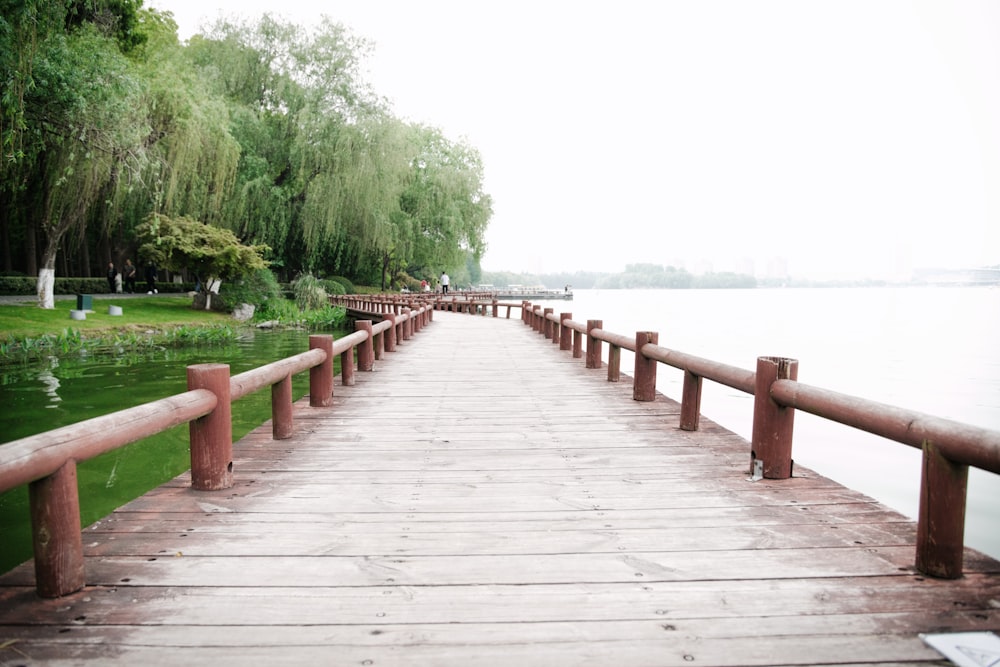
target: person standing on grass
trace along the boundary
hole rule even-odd
[[[109,262],[108,266],[107,275],[107,280],[109,288],[109,292],[116,293],[115,284],[117,273],[113,262]]]
[[[146,265],[145,275],[147,286],[147,294],[157,294],[158,292],[156,287],[157,271],[155,265],[151,262]]]
[[[132,264],[130,259],[126,259],[124,268],[123,269],[123,274],[125,291],[129,293],[134,293],[136,288],[136,267]]]

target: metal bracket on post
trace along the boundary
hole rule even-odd
[[[753,482],[763,479],[764,464],[762,459],[754,459],[752,463],[752,468],[751,475],[747,480]]]

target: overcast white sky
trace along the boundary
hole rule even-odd
[[[963,0],[912,1],[898,0],[615,0],[507,0],[498,3],[461,0],[146,0],[147,5],[174,12],[184,39],[217,14],[251,16],[265,11],[307,25],[324,13],[375,44],[368,68],[375,91],[393,101],[397,116],[439,127],[453,139],[464,138],[481,152],[494,208],[483,269],[523,271],[622,270],[627,262],[682,263],[695,270],[707,260],[715,270],[741,269],[747,257],[761,274],[772,257],[785,257],[792,275],[816,277],[897,277],[921,266],[968,266],[1000,263],[1000,2]]]

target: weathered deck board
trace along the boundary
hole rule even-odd
[[[0,578],[0,661],[4,664],[232,664],[471,665],[903,665],[948,663],[919,639],[920,632],[1000,630],[1000,563],[968,550],[965,578],[942,582],[913,572],[914,524],[875,501],[802,468],[788,481],[747,481],[749,444],[706,419],[696,434],[677,430],[678,406],[662,396],[650,404],[632,401],[629,380],[614,384],[516,321],[436,312],[434,323],[348,387],[336,386],[334,407],[320,410],[296,404],[296,437],[273,442],[268,423],[235,445],[235,487],[218,493],[194,492],[184,474],[84,530],[88,588],[61,600],[37,600],[28,563]]]

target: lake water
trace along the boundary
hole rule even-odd
[[[658,331],[659,345],[754,371],[759,355],[797,358],[799,381],[848,394],[1000,431],[1000,288],[904,287],[894,288],[710,290],[575,290],[574,300],[545,302],[557,312],[572,312],[574,321],[601,319],[605,330],[631,336],[637,331]],[[801,412],[796,415],[793,457],[798,465],[806,466],[874,498],[915,519],[919,501],[920,451]],[[1000,476],[972,469],[970,475],[965,544],[1000,559]],[[749,440],[751,436],[753,396],[710,382],[704,382],[701,410],[704,415]],[[679,401],[683,373],[661,364],[657,379],[658,390]],[[631,374],[634,359],[629,351],[622,351],[622,371]]]
[[[0,443],[10,441],[186,391],[186,366],[201,363],[229,363],[232,375],[308,350],[308,331],[248,331],[236,343],[179,350],[169,349],[138,355],[54,358],[28,365],[0,369]],[[188,426],[183,425],[78,465],[82,525],[89,525],[134,498],[190,469]],[[27,486],[0,495],[0,573],[31,557],[30,521]],[[233,406],[233,438],[239,438],[271,417],[270,391],[265,389],[237,401]],[[293,397],[296,401],[308,392],[308,372],[293,377]],[[339,369],[339,357],[334,366]]]

